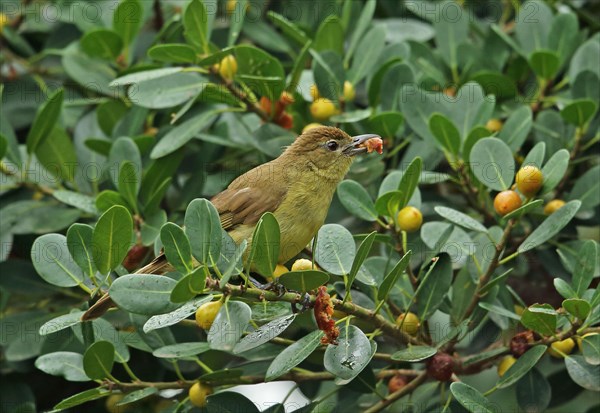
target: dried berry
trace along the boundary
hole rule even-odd
[[[335,322],[332,318],[334,310],[330,295],[327,292],[327,288],[324,286],[320,286],[318,290],[314,307],[314,313],[318,328],[324,332],[325,336],[321,339],[321,343],[326,344],[337,344],[337,339],[339,335],[339,329],[336,327]]]
[[[427,361],[427,371],[430,376],[435,379],[439,381],[445,382],[449,381],[454,371],[454,358],[446,353],[438,353]]]

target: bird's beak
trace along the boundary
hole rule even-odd
[[[367,152],[367,147],[361,145],[370,139],[375,138],[379,138],[381,139],[379,135],[373,134],[365,134],[363,135],[359,135],[352,138],[352,142],[343,148],[342,153],[349,156],[353,156]]]

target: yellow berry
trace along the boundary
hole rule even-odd
[[[313,100],[314,101],[318,100],[320,97],[319,91],[316,85],[314,84],[310,86],[310,94]]]
[[[197,309],[195,316],[197,325],[205,330],[209,330],[217,315],[222,305],[222,301],[215,301],[213,302],[205,303]]]
[[[486,124],[486,129],[493,133],[495,132],[499,132],[502,128],[503,127],[503,123],[501,120],[497,119],[490,119]]]
[[[523,314],[524,310],[524,309],[521,305],[515,304],[514,307],[514,311],[517,315],[521,316]]]
[[[219,65],[219,73],[223,78],[228,80],[232,80],[237,72],[238,68],[237,62],[234,56],[228,55],[222,59]]]
[[[499,377],[502,377],[506,372],[517,360],[515,357],[511,356],[505,356],[500,362],[497,367],[497,372]]]
[[[503,191],[497,194],[494,200],[494,208],[499,215],[503,216],[521,207],[522,203],[520,196],[514,191],[509,190],[507,191]]]
[[[238,8],[239,1],[237,0],[227,0],[226,7],[226,11],[228,15],[232,15],[236,10],[237,6]],[[245,9],[246,13],[249,7],[249,3],[246,3]]]
[[[563,354],[566,355],[570,354],[575,346],[575,341],[571,338],[567,338],[567,339],[560,341],[553,342],[548,350],[550,355],[556,358],[564,358]]]
[[[291,270],[294,271],[299,271],[316,269],[316,265],[313,265],[312,261],[311,261],[307,259],[297,259],[292,265]]]
[[[335,105],[331,100],[324,98],[319,98],[310,105],[310,110],[312,117],[318,121],[324,121],[328,119],[337,113],[337,109]]]
[[[398,316],[396,320],[396,324],[400,326],[400,330],[407,334],[412,335],[416,335],[419,329],[419,321],[418,316],[411,312],[406,312],[408,313],[403,313]]]
[[[580,336],[576,337],[576,341],[580,352],[583,352],[582,342],[584,338],[591,336],[593,336],[598,334],[600,333],[587,333],[582,336]]]
[[[10,22],[10,18],[5,14],[4,13],[0,13],[0,33],[4,32],[3,31],[4,26],[8,24]]]
[[[305,133],[310,130],[316,128],[323,126],[322,124],[318,123],[309,123],[303,128],[302,133]]]
[[[189,392],[189,397],[190,401],[194,406],[198,407],[202,407],[206,406],[207,402],[206,397],[213,393],[213,389],[210,386],[197,382],[190,387]]]
[[[131,410],[131,405],[126,405],[118,406],[117,404],[126,396],[123,394],[118,393],[109,395],[105,402],[105,406],[106,410],[110,413],[125,413]]]
[[[555,199],[547,203],[545,207],[544,208],[544,214],[547,215],[551,215],[563,206],[565,205],[565,201],[559,199]]]
[[[354,100],[356,93],[353,85],[349,81],[345,81],[344,83],[343,92],[343,96],[345,101],[349,102]]]
[[[418,230],[421,226],[423,221],[423,216],[419,209],[411,206],[407,206],[398,212],[397,221],[399,226],[402,231],[410,232],[414,232]]]
[[[277,278],[286,273],[289,272],[288,268],[283,265],[279,264],[278,264],[274,270],[273,273],[273,277]]]
[[[516,182],[518,190],[525,196],[529,198],[536,194],[542,186],[543,180],[543,176],[541,171],[537,167],[530,165],[526,165],[519,170],[516,175]]]

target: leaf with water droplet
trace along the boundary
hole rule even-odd
[[[371,343],[364,333],[358,327],[351,325],[347,325],[341,329],[337,345],[330,344],[325,351],[324,360],[324,367],[330,372],[341,379],[350,380],[357,376],[369,363],[374,353],[371,350]]]

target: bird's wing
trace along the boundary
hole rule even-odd
[[[215,196],[211,201],[214,205],[219,213],[222,226],[226,231],[240,224],[246,224],[250,225],[256,223],[265,212],[271,212],[275,211],[282,201],[286,194],[287,190],[283,189],[254,187],[244,187],[246,188],[236,189],[229,188]]]

